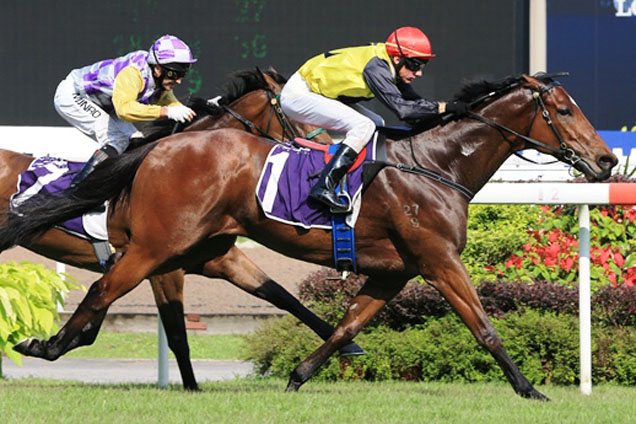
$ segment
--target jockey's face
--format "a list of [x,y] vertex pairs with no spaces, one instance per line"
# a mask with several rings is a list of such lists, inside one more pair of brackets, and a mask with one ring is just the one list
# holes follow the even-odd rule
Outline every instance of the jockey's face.
[[[424,73],[420,67],[418,70],[414,71],[409,70],[407,66],[402,66],[399,71],[397,76],[399,80],[406,84],[410,84],[417,78],[421,77]],[[397,66],[400,62],[400,58],[393,55],[392,59],[394,66],[398,67]]]
[[[168,91],[172,90],[177,85],[182,83],[183,77],[172,79],[165,77],[161,81],[161,83],[163,90]],[[154,65],[153,70],[155,77],[160,78],[162,75],[163,69],[158,65]]]

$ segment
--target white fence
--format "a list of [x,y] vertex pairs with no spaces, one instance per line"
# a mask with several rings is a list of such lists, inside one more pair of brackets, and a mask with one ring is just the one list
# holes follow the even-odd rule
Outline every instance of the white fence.
[[[590,289],[589,256],[589,204],[636,204],[636,191],[627,184],[578,184],[554,183],[572,178],[566,165],[559,163],[547,165],[534,165],[512,156],[493,177],[493,181],[508,181],[508,183],[489,183],[477,194],[472,203],[491,204],[575,204],[582,205],[579,209],[579,244],[580,260],[579,264],[581,379],[581,392],[589,395],[592,389],[591,370]],[[32,154],[36,156],[50,155],[78,161],[86,160],[97,147],[93,141],[73,128],[61,127],[26,127],[0,126],[0,148]],[[636,164],[636,133],[600,132],[619,159],[619,170],[624,173],[631,172]],[[163,327],[159,319],[159,337],[158,384],[162,387],[168,384],[168,347]],[[541,162],[550,162],[553,158],[529,150],[523,156]],[[519,182],[526,180],[542,182]]]

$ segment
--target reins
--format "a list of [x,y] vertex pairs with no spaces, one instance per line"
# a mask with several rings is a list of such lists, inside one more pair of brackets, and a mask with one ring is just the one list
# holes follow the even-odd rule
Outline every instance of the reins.
[[[215,106],[220,106],[224,111],[228,113],[244,125],[246,129],[254,131],[259,135],[263,137],[280,143],[285,141],[286,136],[290,141],[298,136],[292,125],[284,113],[280,104],[279,96],[273,92],[260,68],[256,66],[256,70],[263,84],[262,90],[267,94],[271,107],[266,129],[262,130],[252,122],[234,110],[227,104],[220,105],[213,102]],[[282,140],[278,140],[269,134],[272,120],[274,113],[280,124],[282,131]],[[320,133],[313,131],[314,136]]]
[[[481,115],[468,111],[466,117],[479,121],[499,131],[504,139],[509,142],[511,141],[505,136],[504,131],[522,139],[527,144],[547,150],[560,160],[573,166],[582,160],[565,142],[560,133],[553,123],[541,96],[553,88],[562,85],[557,81],[552,81],[539,90],[530,89],[533,91],[532,97],[537,106],[537,110],[541,108],[541,114],[546,123],[555,135],[559,143],[559,148],[555,148],[540,141],[518,132]],[[474,193],[462,185],[444,177],[438,173],[422,166],[417,160],[413,146],[412,137],[409,137],[409,144],[412,158],[417,167],[399,163],[396,164],[384,161],[377,161],[379,165],[392,167],[404,172],[420,175],[426,177],[451,188],[459,192],[470,200],[474,197]],[[514,83],[502,90],[491,92],[477,99],[471,103],[471,107],[518,86],[520,84]],[[536,112],[527,132],[531,130],[537,115]],[[567,75],[567,74],[542,75],[544,79],[552,76]],[[537,163],[519,155],[522,159]]]
[[[262,130],[258,127],[252,122],[235,111],[227,105],[221,105],[222,108],[240,122],[248,129],[254,130],[261,136],[269,139],[275,141],[279,142],[281,141],[276,139],[268,134],[268,132]],[[267,128],[269,131],[269,122]]]

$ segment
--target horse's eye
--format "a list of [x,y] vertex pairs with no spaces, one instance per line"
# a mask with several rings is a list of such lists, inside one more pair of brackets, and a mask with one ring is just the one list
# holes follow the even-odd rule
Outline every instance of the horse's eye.
[[568,108],[560,108],[556,111],[561,115],[566,116],[570,115],[571,117],[572,113],[571,110]]

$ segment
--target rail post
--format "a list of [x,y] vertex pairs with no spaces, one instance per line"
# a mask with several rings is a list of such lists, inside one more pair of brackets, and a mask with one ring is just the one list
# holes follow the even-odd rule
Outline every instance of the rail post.
[[580,389],[583,395],[590,395],[592,391],[592,371],[591,348],[591,312],[590,289],[590,229],[589,206],[586,204],[580,206],[579,211],[579,312],[580,338]]
[[160,316],[158,314],[158,387],[162,388],[167,386],[169,383],[169,369],[168,346],[166,333]]

